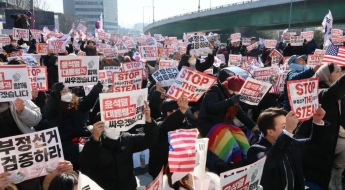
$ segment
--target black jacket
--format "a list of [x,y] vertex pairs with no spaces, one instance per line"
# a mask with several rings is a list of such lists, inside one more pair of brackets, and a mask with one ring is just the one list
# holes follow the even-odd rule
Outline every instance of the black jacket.
[[160,97],[161,96],[161,92],[154,90],[151,97],[150,97],[149,101],[149,105],[151,112],[151,117],[156,120],[157,119],[161,117],[161,110],[160,108],[162,101]]
[[69,53],[67,54],[75,53],[74,50],[73,41],[74,43],[74,38],[72,38],[71,37],[70,42],[66,48],[66,51]]
[[14,18],[14,28],[29,29],[30,27],[29,21],[25,19],[24,15],[16,14],[10,16],[13,20]]
[[187,122],[187,120],[183,123],[184,119],[186,119],[186,117],[178,108],[178,110],[174,112],[170,115],[165,118],[164,121],[158,123],[159,129],[159,139],[157,143],[153,146],[150,149],[149,169],[149,173],[153,178],[154,179],[157,177],[161,170],[163,165],[166,166],[168,161],[169,146],[168,137],[168,132],[173,131],[179,129],[189,129],[193,127]]
[[[196,60],[196,64],[195,67],[197,71],[203,72],[213,66],[214,62],[214,55],[208,54],[208,56],[204,63],[201,63],[199,58]],[[188,59],[191,57],[185,54],[183,55],[182,56],[178,66],[178,70],[181,70],[183,66],[191,67],[190,66],[189,62],[188,64]]]
[[[304,179],[302,167],[302,162],[301,153],[305,153],[307,154],[318,151],[324,140],[324,135],[327,131],[329,127],[325,121],[325,126],[320,126],[313,123],[313,132],[309,139],[294,139],[290,137],[283,132],[277,139],[273,145],[265,138],[261,137],[258,143],[254,145],[249,148],[247,157],[249,164],[253,163],[266,156],[266,160],[263,171],[261,180],[261,184],[265,190],[282,190],[286,188],[287,182],[287,178],[286,174],[287,170],[293,171],[294,181],[294,190],[304,190]],[[290,168],[285,163],[286,171],[284,168],[284,160],[288,159],[291,167]],[[321,189],[327,189],[326,187]]]
[[154,145],[158,140],[158,132],[157,125],[152,119],[153,123],[146,123],[144,129],[144,133],[133,135],[126,132],[123,132],[117,140],[112,140],[108,138],[101,138],[101,142],[97,142],[90,138],[90,141],[86,143],[80,156],[79,161],[82,169],[88,176],[105,190],[135,190],[137,187],[136,179],[133,173],[133,153],[142,151]]
[[50,89],[52,85],[58,82],[59,82],[58,77],[58,66],[54,65],[49,68],[48,69],[48,83],[49,89]]
[[[211,128],[215,125],[224,122],[225,116],[227,111],[229,107],[233,105],[232,99],[226,99],[223,93],[223,89],[218,82],[208,90],[203,98],[198,118],[198,129],[202,137],[206,137]],[[246,126],[251,129],[256,125],[246,113],[242,109],[240,105],[237,113],[236,118],[240,121]]]
[[[303,163],[305,176],[306,180],[317,184],[323,189],[327,189],[329,183],[334,160],[335,156],[335,150],[336,144],[338,140],[340,126],[345,127],[345,75],[344,75],[336,81],[331,87],[322,89],[322,86],[320,86],[319,98],[319,102],[322,106],[322,107],[326,112],[324,119],[331,122],[328,131],[324,135],[326,138],[323,143],[323,146],[316,152],[312,152],[310,155],[306,154],[302,154],[303,158]],[[305,121],[296,133],[298,138],[303,138],[311,134],[311,129]],[[340,116],[338,100],[341,100],[341,114]],[[308,156],[313,157],[313,159],[308,159]],[[322,152],[322,154],[317,154],[318,152]]]

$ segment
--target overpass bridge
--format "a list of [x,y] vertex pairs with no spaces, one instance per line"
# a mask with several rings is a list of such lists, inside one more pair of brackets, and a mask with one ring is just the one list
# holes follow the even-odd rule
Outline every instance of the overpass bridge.
[[[179,15],[154,22],[145,27],[144,31],[146,34],[149,30],[151,34],[160,34],[182,38],[183,33],[197,32],[198,31],[219,33],[221,36],[228,33],[227,39],[231,33],[237,32],[246,33],[246,36],[255,36],[257,30],[284,29],[288,28],[290,12],[290,4],[291,0],[251,0],[238,3],[230,4],[202,10]],[[316,26],[320,26],[325,15],[331,10],[334,19],[333,24],[345,24],[345,16],[344,12],[345,8],[345,0],[293,0],[292,14],[291,19],[291,28],[302,28]]]

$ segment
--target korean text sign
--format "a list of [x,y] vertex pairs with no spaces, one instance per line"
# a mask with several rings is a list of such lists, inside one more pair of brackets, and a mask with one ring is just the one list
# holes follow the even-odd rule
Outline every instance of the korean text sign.
[[28,67],[28,73],[31,84],[31,88],[32,90],[36,90],[39,92],[44,92],[49,90],[48,84],[48,80],[47,76],[48,76],[47,72],[47,68],[44,66],[36,66],[34,67]]
[[199,72],[191,68],[187,67],[184,66],[181,70],[175,81],[171,86],[168,91],[166,95],[170,98],[174,100],[176,100],[181,96],[187,97],[189,102],[197,102],[208,89],[215,83],[217,79],[215,77],[207,75],[206,73]]
[[140,46],[139,49],[139,53],[140,51],[141,58],[143,58],[150,61],[153,60],[155,60],[158,56],[158,50],[156,46]]
[[59,64],[58,68],[59,74],[59,82],[63,82],[65,86],[80,86],[93,85],[97,84],[98,80],[99,61],[99,57],[97,56],[59,56],[58,58]]
[[242,60],[242,56],[240,55],[230,54],[229,57],[229,65],[232,65],[237,66],[241,65]]
[[301,34],[302,38],[308,40],[306,41],[311,41],[314,37],[314,31],[308,31],[306,32],[301,32]]
[[274,49],[276,47],[277,41],[278,40],[265,40],[265,44],[264,42],[265,48],[271,49]]
[[37,43],[36,46],[36,51],[38,54],[47,55],[49,50],[49,45],[44,43]]
[[0,43],[4,46],[9,45],[11,41],[9,37],[0,37]]
[[233,33],[235,34],[231,34],[230,39],[231,37],[231,42],[237,42],[241,41],[241,33]]
[[101,118],[104,123],[105,121],[105,131],[110,132],[127,131],[133,127],[138,124],[145,124],[145,119],[144,115],[143,110],[145,106],[144,102],[147,98],[147,93],[148,93],[147,89],[141,89],[141,90],[113,93],[103,93],[99,94],[101,106]]
[[6,102],[13,101],[18,98],[25,100],[31,100],[32,98],[31,87],[29,78],[28,74],[28,70],[26,65],[0,65],[0,102]]
[[159,82],[163,85],[161,86],[164,87],[171,86],[174,82],[176,78],[179,73],[178,69],[175,67],[171,67],[173,68],[165,68],[158,70],[152,74],[153,79],[157,82]]
[[317,109],[319,104],[318,95],[318,89],[319,79],[317,78],[309,78],[311,79],[297,80],[287,81],[288,98],[291,106],[291,110],[292,110],[296,113],[296,117],[301,121],[304,121],[309,119],[313,116]]
[[142,86],[143,70],[141,69],[138,70],[127,71],[121,72],[115,72],[114,71],[112,80],[114,85],[114,92],[120,92],[131,91],[141,89]]
[[12,174],[8,178],[8,180],[14,183],[19,183],[23,181],[42,176],[44,176],[54,171],[60,161],[64,161],[64,157],[58,129],[56,128],[57,127],[37,132],[3,138],[0,139],[0,152],[1,162],[0,173],[9,172]]
[[239,93],[241,95],[240,99],[241,101],[250,105],[258,105],[260,101],[261,101],[272,85],[269,83],[259,81],[248,77],[241,89]]
[[174,60],[160,60],[159,65],[159,69],[168,68],[176,67],[178,66],[178,62]]
[[29,38],[29,30],[27,29],[13,28],[13,39],[17,40],[24,39],[22,40],[27,41],[31,40]]
[[259,67],[254,68],[254,77],[255,79],[260,81],[267,82],[269,83],[270,81],[270,77],[277,74],[279,71],[279,67],[277,66],[270,66],[272,67],[257,68]]

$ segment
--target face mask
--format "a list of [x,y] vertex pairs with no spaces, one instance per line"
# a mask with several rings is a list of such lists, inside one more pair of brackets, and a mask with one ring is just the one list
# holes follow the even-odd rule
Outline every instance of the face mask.
[[73,100],[72,99],[73,96],[71,92],[70,92],[66,93],[66,94],[61,96],[61,101],[69,103]]
[[291,63],[290,66],[290,70],[299,71],[303,71],[308,69],[308,67],[304,65],[302,65],[295,63]]
[[11,43],[12,46],[17,46],[17,43]]
[[58,66],[58,63],[56,61],[55,66]]
[[187,62],[191,65],[189,66],[195,68],[196,63],[196,59],[192,59],[194,60],[190,60]]
[[117,140],[119,138],[120,134],[120,132],[116,131],[113,130],[108,128],[109,129],[105,129],[105,133],[106,137],[113,140]]

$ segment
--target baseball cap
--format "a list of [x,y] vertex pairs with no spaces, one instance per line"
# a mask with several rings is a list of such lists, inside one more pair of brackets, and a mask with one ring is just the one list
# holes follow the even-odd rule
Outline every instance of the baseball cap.
[[30,18],[32,15],[33,14],[29,11],[25,11],[24,14],[28,15]]

